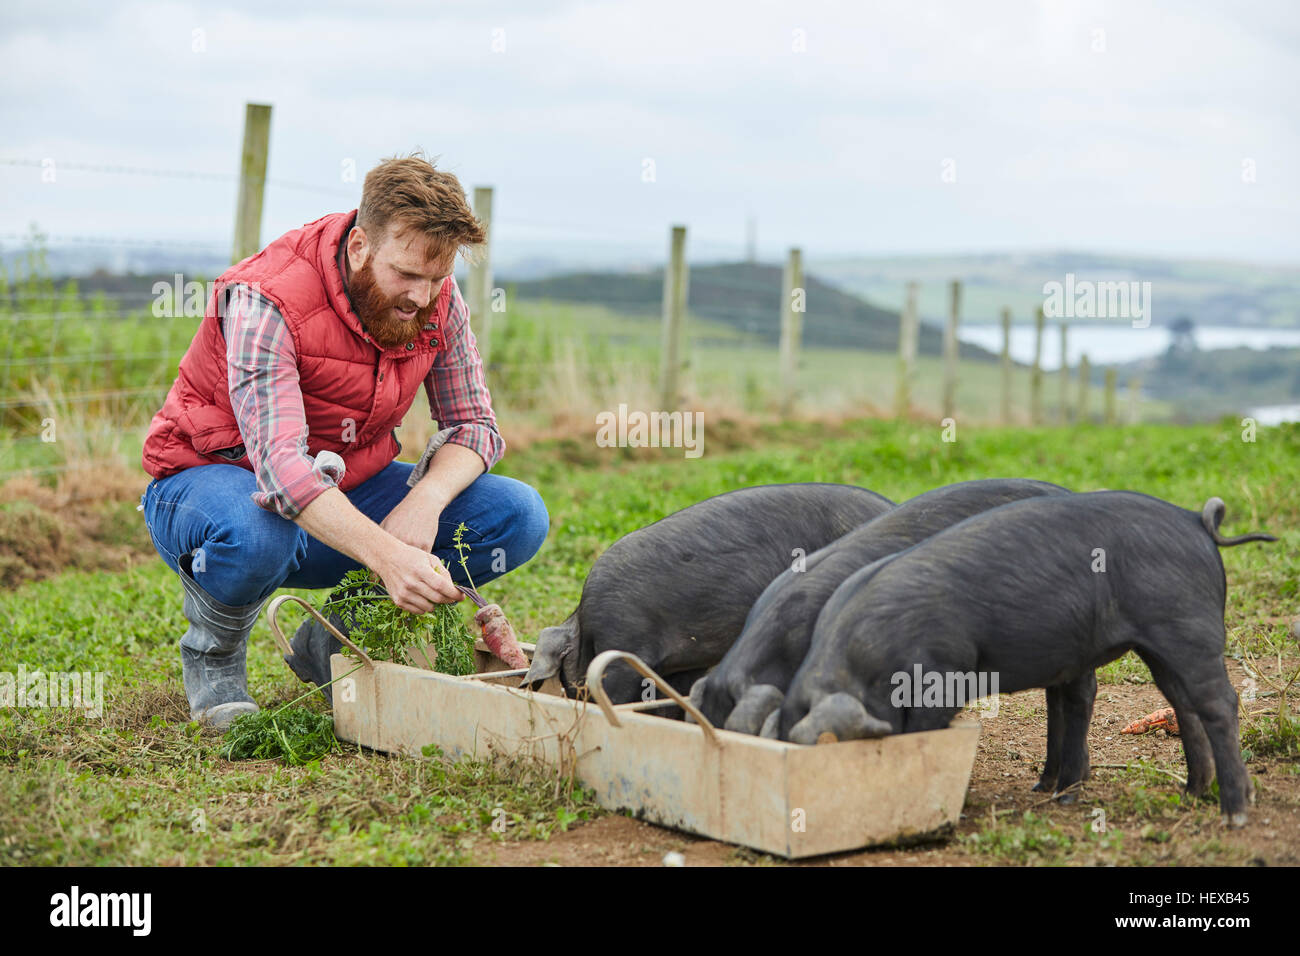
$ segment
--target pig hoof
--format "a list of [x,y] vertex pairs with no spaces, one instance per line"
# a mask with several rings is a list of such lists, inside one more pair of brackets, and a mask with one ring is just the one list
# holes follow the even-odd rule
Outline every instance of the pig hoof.
[[1031,792],[1049,792],[1055,790],[1055,780],[1049,781],[1041,778],[1031,789]]
[[1240,811],[1230,814],[1224,814],[1222,819],[1225,825],[1234,828],[1240,828],[1246,826],[1248,821],[1248,814],[1244,811]]
[[771,712],[764,721],[760,733],[760,737],[771,739],[778,739],[779,735],[779,725],[780,709]]
[[1060,805],[1067,806],[1077,803],[1078,796],[1076,792],[1072,791],[1068,791],[1055,795],[1056,800]]

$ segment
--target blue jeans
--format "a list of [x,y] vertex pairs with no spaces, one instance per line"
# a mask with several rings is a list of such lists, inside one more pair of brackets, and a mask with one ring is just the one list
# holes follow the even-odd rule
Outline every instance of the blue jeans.
[[[362,567],[358,561],[322,543],[292,521],[255,505],[249,496],[258,489],[254,473],[236,465],[212,464],[189,468],[149,484],[140,501],[153,544],[165,563],[179,574],[181,559],[196,572],[192,576],[214,600],[238,608],[263,600],[280,588],[322,589],[336,586],[347,571]],[[468,527],[462,539],[471,547],[466,560],[474,585],[481,585],[527,562],[538,551],[549,529],[548,513],[537,490],[512,478],[484,472],[440,513],[434,551],[458,583],[469,584],[452,544],[452,535],[462,522]],[[396,461],[346,494],[351,504],[372,520],[380,523],[410,490],[405,482],[415,466]]]

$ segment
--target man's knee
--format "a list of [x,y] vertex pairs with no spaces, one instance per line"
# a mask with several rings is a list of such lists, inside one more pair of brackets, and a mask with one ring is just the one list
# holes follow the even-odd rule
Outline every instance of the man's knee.
[[502,476],[493,476],[490,505],[491,526],[481,532],[494,549],[500,548],[505,567],[501,568],[495,560],[493,569],[499,573],[514,569],[530,560],[540,549],[549,531],[549,515],[543,499],[536,489],[518,480]]
[[201,567],[200,561],[217,562],[221,571],[205,582],[199,573],[193,576],[202,583],[213,585],[223,593],[212,593],[215,598],[233,606],[244,606],[265,597],[277,589],[285,578],[300,566],[307,552],[307,535],[295,523],[265,511],[248,522],[224,527],[199,550],[208,553],[195,556],[193,566],[196,571]]
[[517,535],[519,540],[515,547],[521,552],[515,564],[521,564],[532,558],[542,546],[549,532],[549,513],[541,496],[534,488],[521,482],[516,482],[519,489],[516,497],[514,522],[518,525]]

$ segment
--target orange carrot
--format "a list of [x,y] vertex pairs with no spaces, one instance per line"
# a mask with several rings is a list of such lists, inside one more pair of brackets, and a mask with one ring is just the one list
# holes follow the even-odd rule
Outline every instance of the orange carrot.
[[1163,727],[1168,735],[1177,735],[1179,731],[1175,710],[1171,708],[1163,708],[1133,722],[1121,730],[1120,734],[1140,734]]
[[530,662],[521,649],[513,630],[499,605],[491,603],[476,612],[475,621],[482,631],[484,642],[495,656],[514,669],[521,669],[530,667]]

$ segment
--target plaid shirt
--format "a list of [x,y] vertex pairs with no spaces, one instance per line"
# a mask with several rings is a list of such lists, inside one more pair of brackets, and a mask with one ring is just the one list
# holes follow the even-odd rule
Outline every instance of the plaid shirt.
[[[304,434],[306,424],[294,342],[278,309],[268,300],[244,285],[232,290],[222,325],[226,340],[230,398],[259,489],[250,496],[257,505],[292,520],[319,494],[337,484],[332,477],[315,471]],[[502,458],[505,446],[498,430],[466,306],[452,278],[453,285],[448,316],[444,328],[444,342],[424,382],[432,419],[449,432],[446,441],[470,448],[480,456],[488,470]]]

